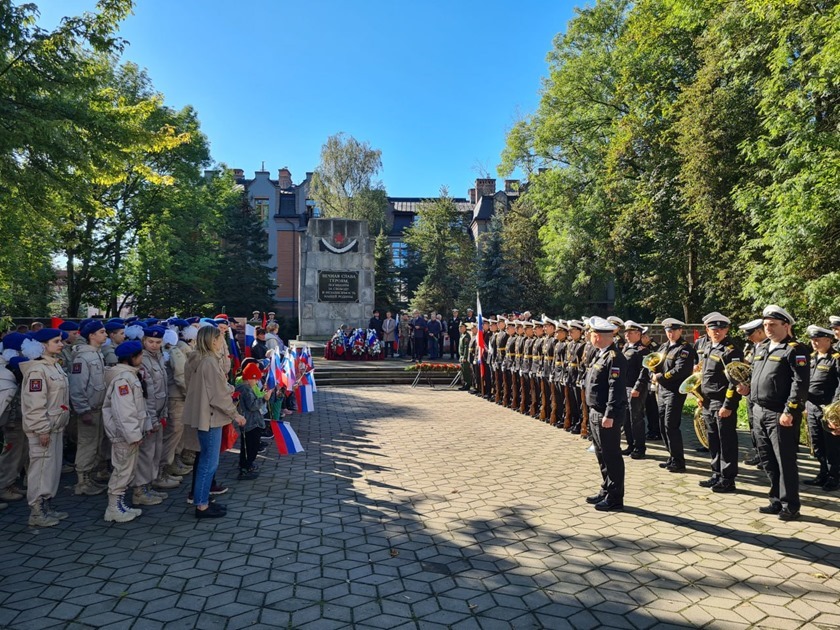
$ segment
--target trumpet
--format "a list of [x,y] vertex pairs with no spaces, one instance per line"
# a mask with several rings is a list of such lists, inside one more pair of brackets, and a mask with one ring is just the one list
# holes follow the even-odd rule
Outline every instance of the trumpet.
[[752,366],[747,363],[739,361],[732,361],[732,362],[724,366],[724,371],[727,377],[738,385],[749,385],[751,378]]
[[644,367],[652,372],[656,372],[660,364],[664,361],[665,357],[665,353],[661,352],[654,352],[643,357],[642,362],[643,367]]

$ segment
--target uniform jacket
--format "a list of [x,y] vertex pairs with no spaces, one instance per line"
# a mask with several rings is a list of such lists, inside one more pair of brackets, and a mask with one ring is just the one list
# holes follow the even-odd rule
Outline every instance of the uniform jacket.
[[661,345],[659,351],[665,353],[665,358],[657,370],[663,377],[657,381],[660,386],[669,391],[676,393],[683,381],[691,375],[696,356],[691,344],[681,337],[673,346],[668,342]]
[[810,349],[788,336],[782,343],[771,351],[770,346],[771,340],[767,339],[757,344],[754,355],[749,398],[752,403],[778,413],[786,412],[793,414],[802,411],[808,394],[810,377],[809,361]]
[[743,354],[733,343],[732,339],[727,336],[719,344],[715,344],[708,338],[702,346],[701,373],[702,377],[701,394],[703,398],[723,402],[723,408],[736,411],[741,398],[736,390],[736,384],[730,381],[724,371],[724,366],[734,361],[743,361]]
[[11,405],[19,388],[15,375],[7,368],[4,360],[0,358],[0,427],[6,425],[11,415],[10,410]]
[[40,435],[62,431],[69,421],[70,409],[69,382],[66,374],[61,367],[57,358],[46,357],[20,363],[23,380],[21,391],[21,401],[23,428],[27,435]]
[[523,354],[525,339],[524,334],[517,334],[515,337],[515,341],[513,354],[512,367],[515,373],[520,373],[523,360]]
[[536,337],[532,349],[532,355],[531,368],[530,372],[532,376],[537,377],[542,376],[543,366],[543,347],[546,340],[545,336],[540,337]]
[[582,369],[584,344],[580,339],[576,341],[569,338],[566,343],[565,365],[566,367],[566,383],[570,386],[577,386],[578,380],[582,373]]
[[515,333],[506,337],[505,348],[503,359],[503,368],[508,371],[512,371],[515,363],[515,358],[516,346],[518,338]]
[[477,341],[477,335],[474,336],[470,333],[470,338],[468,344],[468,352],[467,357],[470,364],[476,363],[477,361],[478,348]]
[[840,400],[840,361],[840,352],[831,348],[827,354],[821,355],[814,353],[811,357],[810,364],[811,368],[808,397],[808,402],[817,405],[825,405]]
[[616,427],[623,423],[627,405],[626,377],[627,365],[625,357],[617,348],[614,343],[602,351],[595,354],[587,369],[584,381],[584,387],[587,406],[617,421]]
[[536,338],[532,336],[527,338],[527,335],[524,339],[520,368],[520,373],[523,375],[529,375],[531,371],[531,366],[533,359],[533,349]]
[[139,374],[139,369],[123,363],[105,369],[105,379],[107,386],[103,408],[103,425],[106,433],[112,442],[136,443],[143,438],[147,418],[146,403],[143,394],[143,390]]
[[581,369],[577,386],[582,388],[587,369],[592,363],[599,353],[599,349],[587,341],[584,345]]
[[187,355],[193,350],[191,346],[182,340],[179,340],[178,344],[170,348],[169,353],[169,369],[167,370],[168,378],[168,394],[170,398],[182,400],[186,398],[186,382],[184,372],[186,365]]
[[549,380],[553,380],[554,364],[554,357],[555,347],[557,343],[556,339],[552,336],[546,336],[543,343],[543,351],[542,374],[543,377]]
[[210,355],[201,356],[198,352],[193,352],[188,355],[185,371],[187,386],[187,393],[182,420],[184,424],[206,432],[209,428],[225,426],[233,420],[237,412],[231,396],[233,389],[228,383],[226,375],[222,370],[217,357]]
[[381,329],[382,327],[383,341],[386,342],[391,342],[395,341],[396,321],[392,318],[386,318],[382,322]]
[[503,369],[505,362],[507,349],[508,337],[506,330],[501,330],[495,334],[495,344],[494,365],[496,369]]
[[60,365],[65,372],[69,375],[72,364],[74,349],[79,345],[85,343],[85,339],[83,337],[79,337],[73,344],[66,344],[59,355],[59,361]]
[[152,354],[144,349],[142,355],[142,364],[141,368],[146,385],[146,404],[148,423],[145,430],[149,431],[156,427],[160,419],[168,417],[168,377],[162,353]]
[[460,363],[469,363],[469,356],[471,339],[471,335],[467,334],[460,335],[459,342],[458,352],[460,359]]
[[498,349],[497,346],[497,340],[498,330],[496,333],[490,332],[486,342],[487,354],[487,366],[495,369],[496,365]]
[[100,348],[104,361],[106,367],[117,365],[118,361],[115,351],[115,347],[113,343],[109,341]]
[[82,414],[101,409],[104,401],[106,387],[104,374],[105,364],[102,354],[98,349],[88,344],[84,343],[73,347],[73,357],[69,372],[70,397],[73,410],[78,414]]
[[621,351],[625,358],[627,363],[626,383],[628,388],[638,392],[647,391],[650,379],[650,371],[643,367],[642,362],[643,358],[649,354],[651,350],[640,343],[634,344],[625,344]]
[[565,339],[561,341],[557,339],[554,348],[554,354],[553,377],[554,382],[561,386],[567,384],[565,358],[566,354],[567,340]]

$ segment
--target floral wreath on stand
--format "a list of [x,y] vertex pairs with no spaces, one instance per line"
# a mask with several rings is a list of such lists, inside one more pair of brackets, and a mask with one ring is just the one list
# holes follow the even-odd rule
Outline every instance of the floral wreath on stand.
[[368,354],[373,357],[379,356],[382,352],[382,342],[378,339],[375,331],[371,329],[368,329],[367,334]]
[[335,355],[340,356],[344,356],[347,344],[347,340],[343,330],[339,328],[330,341],[330,348]]

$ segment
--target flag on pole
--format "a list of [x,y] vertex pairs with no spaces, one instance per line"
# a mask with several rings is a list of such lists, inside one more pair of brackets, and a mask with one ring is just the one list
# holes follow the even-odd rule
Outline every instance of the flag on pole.
[[56,329],[65,321],[61,318],[57,317],[52,316],[54,317],[51,317],[51,328]]
[[262,323],[262,328],[266,328],[267,324],[267,317],[265,312],[263,312]]
[[396,319],[396,323],[394,332],[395,334],[395,339],[393,343],[393,348],[395,355],[399,350],[399,336],[400,316],[397,312]]
[[241,364],[241,357],[238,345],[236,341],[232,327],[228,327],[228,331],[230,356],[234,373],[239,371]]
[[251,349],[253,344],[255,340],[255,327],[250,324],[246,324],[245,329],[245,346],[244,351],[245,357],[251,357],[252,355]]
[[485,341],[483,331],[483,320],[482,311],[479,294],[477,292],[477,325],[478,329],[477,338],[477,344],[479,349],[478,356],[481,377],[484,378],[485,374]]
[[271,421],[271,429],[280,455],[297,454],[305,451],[298,437],[288,421]]

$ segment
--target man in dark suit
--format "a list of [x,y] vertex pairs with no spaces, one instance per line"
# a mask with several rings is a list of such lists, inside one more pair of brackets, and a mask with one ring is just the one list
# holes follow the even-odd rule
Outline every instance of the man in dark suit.
[[458,309],[453,309],[452,316],[447,323],[447,328],[449,336],[449,349],[450,359],[456,359],[458,356],[460,329],[461,320]]

